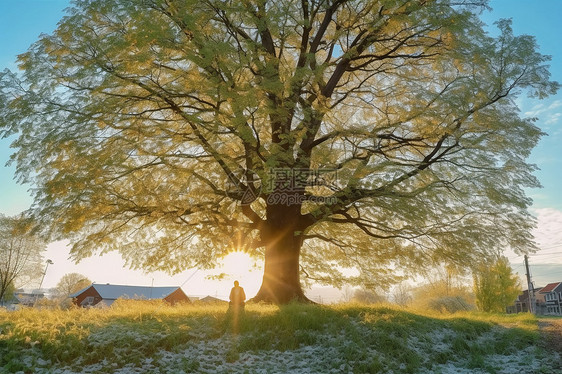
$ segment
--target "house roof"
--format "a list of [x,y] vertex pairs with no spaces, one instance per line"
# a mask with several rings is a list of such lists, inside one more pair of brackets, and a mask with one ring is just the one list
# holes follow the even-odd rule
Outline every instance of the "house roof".
[[113,300],[120,298],[149,299],[163,299],[181,287],[156,287],[134,286],[123,285],[101,284],[93,284],[85,288],[70,295],[70,297],[76,297],[92,287],[93,287],[102,298],[102,299]]
[[562,282],[557,282],[555,283],[551,283],[546,285],[540,292],[541,293],[547,293],[551,292],[557,288]]
[[[522,290],[522,291],[518,296],[516,300],[516,302],[522,303],[527,302],[529,302],[529,290]],[[536,287],[532,289],[535,296],[542,291],[543,288],[541,287]]]
[[529,291],[527,290],[523,290],[521,294],[519,294],[517,300],[515,300],[521,302],[524,301],[528,301],[529,299]]
[[215,297],[210,296],[206,296],[206,297],[200,299],[199,301],[207,303],[226,303],[226,301]]

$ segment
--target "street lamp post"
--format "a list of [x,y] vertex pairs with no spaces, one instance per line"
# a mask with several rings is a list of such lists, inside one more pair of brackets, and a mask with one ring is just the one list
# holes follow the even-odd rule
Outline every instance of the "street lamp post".
[[48,266],[54,264],[53,260],[47,259],[46,264],[45,270],[44,270],[41,281],[39,286],[39,290],[41,289],[44,278],[45,277]]

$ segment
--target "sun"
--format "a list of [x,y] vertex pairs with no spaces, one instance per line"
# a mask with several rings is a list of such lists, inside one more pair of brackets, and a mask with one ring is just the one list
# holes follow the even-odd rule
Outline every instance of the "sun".
[[236,251],[228,254],[221,260],[223,271],[230,276],[236,277],[237,276],[244,276],[253,271],[253,262],[254,262],[248,253],[240,251]]
[[229,286],[231,281],[238,280],[243,287],[245,287],[247,296],[256,291],[261,283],[262,271],[262,265],[247,253],[243,251],[233,251],[220,260],[220,270],[226,277],[223,279],[229,281]]

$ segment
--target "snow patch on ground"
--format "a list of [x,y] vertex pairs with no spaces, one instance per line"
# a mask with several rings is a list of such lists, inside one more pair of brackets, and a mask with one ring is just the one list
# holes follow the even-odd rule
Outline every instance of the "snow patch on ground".
[[[77,362],[72,366],[54,367],[51,362],[40,357],[39,351],[33,348],[29,350],[29,355],[21,359],[31,367],[35,362],[35,373],[71,374],[78,373],[86,374],[103,372],[123,374],[144,373],[241,373],[270,374],[293,373],[311,374],[318,373],[357,373],[359,365],[367,365],[377,360],[384,362],[390,358],[370,347],[359,349],[351,343],[347,343],[342,333],[316,332],[315,343],[288,350],[257,349],[249,350],[243,349],[244,340],[253,337],[227,333],[217,338],[211,339],[205,337],[210,335],[195,331],[189,331],[192,340],[168,350],[155,349],[151,357],[143,357],[139,350],[136,361],[124,356],[121,363],[110,362],[106,359],[96,363]],[[423,368],[415,372],[421,374],[474,374],[494,372],[498,374],[527,373],[540,372],[540,368],[548,367],[543,354],[541,356],[534,345],[520,351],[512,347],[507,348],[505,354],[483,354],[485,367],[471,368],[471,364],[464,359],[454,357],[452,345],[459,336],[453,329],[441,328],[418,336],[412,335],[402,340],[403,346],[425,358]],[[94,333],[87,338],[92,348],[102,350],[111,347],[114,353],[125,352],[124,347],[115,346],[120,341],[127,341],[144,346],[152,344],[157,345],[159,340],[165,336],[165,332],[157,332],[149,334],[127,329],[118,329],[112,332],[108,330]],[[481,334],[477,339],[468,343],[485,347],[488,342],[496,339],[497,329],[493,328]],[[357,333],[366,336],[372,332],[372,327],[359,322],[354,324]],[[445,355],[447,359],[445,363],[428,362],[427,352]],[[393,373],[401,373],[407,370],[403,363],[396,367],[376,372]],[[132,357],[129,346],[128,355]]]

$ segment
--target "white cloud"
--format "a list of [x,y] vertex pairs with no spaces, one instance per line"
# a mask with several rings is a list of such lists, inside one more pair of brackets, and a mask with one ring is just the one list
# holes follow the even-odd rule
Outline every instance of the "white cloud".
[[549,109],[554,109],[558,107],[562,107],[562,100],[555,100],[549,107]]
[[536,254],[530,255],[534,263],[562,263],[562,211],[551,208],[542,208],[534,210],[537,218],[537,228],[532,232],[540,249]]
[[544,123],[549,125],[557,123],[562,115],[562,113],[550,113],[552,114],[548,114],[546,119]]
[[537,104],[530,110],[523,113],[525,117],[536,117],[543,112],[544,112],[545,109],[543,104]]
[[557,123],[562,115],[562,113],[558,112],[556,108],[562,107],[562,100],[556,100],[548,105],[541,103],[535,105],[528,111],[524,112],[524,117],[542,117],[544,123],[549,125]]
[[[539,248],[537,252],[529,255],[529,267],[533,282],[535,286],[544,286],[549,283],[562,281],[562,211],[551,208],[543,208],[539,209],[534,209],[533,212],[537,219],[537,227],[533,232],[534,236]],[[519,275],[523,289],[527,289],[526,271],[523,256],[514,254],[512,251],[506,251],[506,254],[509,259],[514,272]]]

